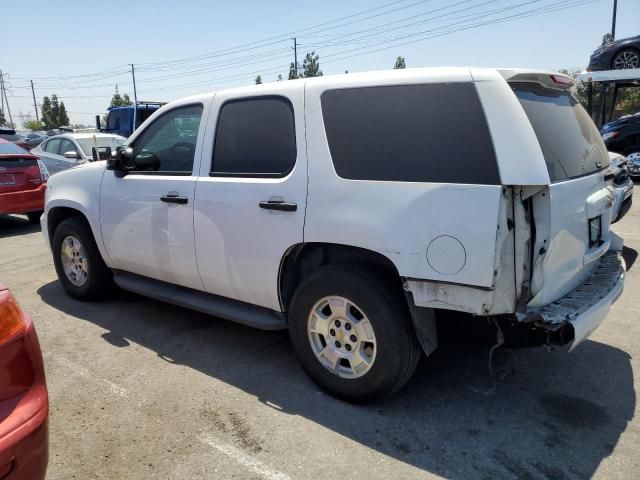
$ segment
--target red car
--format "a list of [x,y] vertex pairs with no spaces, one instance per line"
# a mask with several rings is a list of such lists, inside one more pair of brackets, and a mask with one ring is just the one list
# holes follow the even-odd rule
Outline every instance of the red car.
[[0,480],[43,480],[46,474],[48,459],[48,395],[41,352],[35,329],[30,317],[24,313],[9,290],[0,283]]
[[0,138],[0,214],[26,214],[32,223],[37,223],[44,208],[44,194],[49,174],[45,166],[38,158],[17,145]]

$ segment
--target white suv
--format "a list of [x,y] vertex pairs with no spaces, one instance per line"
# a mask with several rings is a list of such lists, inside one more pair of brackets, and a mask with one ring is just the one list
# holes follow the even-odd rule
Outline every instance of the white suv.
[[457,68],[436,68],[354,74],[272,83],[190,97],[167,104],[143,123],[111,160],[91,163],[56,175],[49,181],[41,227],[51,247],[59,280],[70,295],[82,299],[105,295],[113,282],[121,288],[262,329],[288,329],[296,352],[309,377],[335,396],[352,401],[366,401],[390,395],[411,377],[422,351],[429,355],[437,346],[436,315],[443,310],[453,310],[492,320],[500,339],[513,333],[524,343],[575,346],[597,327],[623,289],[622,240],[609,230],[613,197],[603,178],[610,160],[597,128],[568,91],[572,81],[554,72]]

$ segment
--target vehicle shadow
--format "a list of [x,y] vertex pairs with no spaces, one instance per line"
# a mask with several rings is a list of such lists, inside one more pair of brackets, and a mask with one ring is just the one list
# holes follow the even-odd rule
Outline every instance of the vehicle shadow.
[[57,282],[50,282],[37,291],[43,301],[62,312],[91,322],[109,331],[101,337],[114,347],[113,355],[133,342],[152,350],[168,362],[187,366],[241,389],[286,414],[301,416],[388,456],[431,473],[453,479],[486,478],[534,478],[567,479],[592,477],[602,460],[610,455],[635,411],[635,392],[629,354],[619,349],[593,341],[586,341],[570,355],[538,349],[512,351],[511,356],[513,372],[494,384],[487,370],[488,347],[467,341],[447,342],[430,358],[422,361],[415,376],[404,389],[391,398],[378,404],[363,406],[349,405],[320,392],[305,376],[295,360],[286,332],[263,332],[122,292],[106,303],[80,303],[67,296]]
[[622,256],[625,262],[627,272],[631,270],[638,256],[638,252],[636,250],[623,245]]
[[0,214],[0,238],[6,238],[14,236],[37,232],[40,231],[40,224],[31,224],[25,216],[4,215]]

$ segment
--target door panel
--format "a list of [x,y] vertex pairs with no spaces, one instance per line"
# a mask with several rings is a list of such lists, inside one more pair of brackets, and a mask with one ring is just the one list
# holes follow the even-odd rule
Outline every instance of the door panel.
[[195,236],[198,267],[206,291],[280,311],[278,293],[278,276],[281,259],[291,246],[303,241],[303,231],[306,202],[307,173],[303,102],[303,90],[296,86],[283,90],[281,86],[277,87],[278,99],[269,102],[271,86],[265,84],[264,97],[252,97],[251,103],[241,103],[238,94],[215,94],[208,125],[217,125],[217,135],[212,127],[207,133],[200,176],[196,185],[195,218]]
[[196,178],[194,174],[200,167],[200,153],[205,127],[202,118],[205,105],[191,104],[176,107],[159,116],[142,131],[138,132],[129,142],[136,160],[144,161],[144,170],[130,173],[120,178],[110,171],[105,174],[102,182],[100,201],[100,216],[103,241],[114,268],[199,290],[204,289],[198,273],[195,256],[193,219],[194,197]]

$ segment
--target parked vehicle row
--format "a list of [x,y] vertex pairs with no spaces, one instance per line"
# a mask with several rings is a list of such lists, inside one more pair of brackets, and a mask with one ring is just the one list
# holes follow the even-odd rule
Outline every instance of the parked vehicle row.
[[308,376],[329,393],[350,401],[367,401],[394,393],[411,377],[421,353],[432,354],[438,343],[435,317],[447,309],[491,320],[507,340],[518,331],[529,345],[544,344],[574,348],[598,326],[623,289],[622,239],[610,230],[615,200],[614,173],[602,137],[589,116],[569,93],[570,78],[547,71],[444,68],[355,74],[280,82],[178,99],[153,113],[108,162],[92,162],[51,177],[41,223],[61,284],[72,297],[87,299],[108,295],[110,285],[263,329],[288,328],[295,351]]

